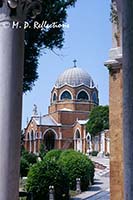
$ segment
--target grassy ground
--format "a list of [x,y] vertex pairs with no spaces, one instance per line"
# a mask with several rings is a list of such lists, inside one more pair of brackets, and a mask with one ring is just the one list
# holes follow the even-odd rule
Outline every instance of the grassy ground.
[[[21,179],[20,177],[19,186],[19,191],[26,191],[26,179]],[[19,197],[19,200],[26,200],[27,197]]]
[[77,195],[76,191],[70,190],[70,197],[76,196]]
[[[19,191],[26,191],[26,179],[23,179],[23,181],[20,177],[19,187]],[[77,195],[76,191],[70,190],[70,197],[72,197],[76,195]],[[26,200],[26,197],[19,197],[19,200]]]
[[20,177],[19,186],[19,190],[22,191],[26,191],[26,179],[21,179]]

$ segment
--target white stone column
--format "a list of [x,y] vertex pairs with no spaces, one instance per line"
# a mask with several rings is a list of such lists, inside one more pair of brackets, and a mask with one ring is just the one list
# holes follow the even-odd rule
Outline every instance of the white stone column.
[[125,189],[124,190],[125,193],[124,198],[126,200],[132,200],[133,198],[133,1],[131,0],[123,0],[123,97],[124,113],[123,111],[124,118],[123,122],[124,134],[124,179],[124,185]]
[[31,133],[30,131],[29,143],[29,150],[30,154],[32,150],[32,141],[31,137]]
[[[24,52],[24,31],[22,27],[23,20],[24,18],[23,14],[23,10],[21,6],[21,0],[19,1],[15,0],[11,0],[7,2],[7,0],[3,0],[0,5],[0,66],[0,200],[18,200],[19,184],[19,171],[20,149],[21,114],[22,108],[22,88]],[[16,20],[20,25],[14,28],[13,24]],[[23,1],[23,5],[27,4],[28,0],[27,1]]]
[[77,148],[77,141],[75,137],[74,139],[74,149],[76,152]]
[[34,154],[36,154],[36,138],[34,138]]
[[21,120],[22,96],[22,88],[23,66],[23,59],[24,61],[23,53],[24,33],[23,29],[12,29],[12,20],[9,18],[4,20],[2,16],[4,12],[1,8],[0,11],[0,200],[18,200],[19,167],[20,147],[20,142]]

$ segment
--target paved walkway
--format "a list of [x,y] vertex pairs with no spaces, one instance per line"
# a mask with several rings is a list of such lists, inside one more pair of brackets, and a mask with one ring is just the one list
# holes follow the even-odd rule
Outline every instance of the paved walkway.
[[95,194],[90,196],[91,197],[87,197],[83,198],[83,196],[81,197],[75,197],[74,200],[110,200],[110,193],[107,189],[107,191],[101,191]]
[[105,166],[106,164],[106,169],[104,170],[95,169],[94,185],[92,185],[89,189],[89,191],[84,192],[72,198],[72,200],[108,200],[110,199],[110,195],[109,188],[110,188],[109,181],[109,159],[95,158],[94,158],[93,161],[95,160],[97,162],[104,165]]
[[89,158],[91,159],[91,160],[95,162],[97,162],[103,165],[108,168],[110,168],[110,162],[109,164],[110,160],[107,158],[98,158],[94,156]]
[[93,196],[92,196],[88,198],[85,199],[88,200],[110,200],[110,192],[108,191],[102,191],[98,193]]

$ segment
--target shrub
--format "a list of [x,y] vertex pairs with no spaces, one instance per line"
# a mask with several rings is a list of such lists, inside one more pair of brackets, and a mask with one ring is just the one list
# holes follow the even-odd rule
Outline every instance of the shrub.
[[20,173],[21,177],[26,176],[27,176],[30,166],[31,166],[37,162],[37,156],[35,154],[31,153],[27,152],[29,151],[23,150],[21,153],[20,168]]
[[26,162],[28,161],[23,158],[21,158],[20,163],[20,173],[21,177],[23,177],[27,176],[29,169],[30,166],[28,162]]
[[24,158],[29,164],[33,164],[37,162],[37,155],[36,155],[33,153],[29,153],[28,151],[24,150],[22,153],[22,158]]
[[40,145],[39,156],[41,159],[42,161],[45,156],[47,152],[45,145],[43,143]]
[[66,172],[68,176],[69,180],[70,189],[75,190],[76,188],[76,178],[80,178],[81,182],[81,190],[83,191],[87,190],[90,183],[93,183],[94,173],[94,166],[91,160],[89,160],[87,156],[82,154],[82,153],[74,151],[75,150],[65,150],[61,155],[58,162]]
[[61,155],[61,157],[66,157],[64,156],[70,155],[75,156],[81,154],[79,155],[83,155],[83,154],[72,149],[68,149],[68,150],[63,151]]
[[48,200],[49,198],[49,186],[52,185],[54,186],[55,190],[55,200],[68,200],[69,198],[69,184],[68,179],[65,172],[64,171],[56,161],[52,159],[53,160],[47,159],[44,160],[39,162],[31,167],[29,173],[28,172],[27,186],[27,190],[33,192],[34,200]]
[[57,161],[57,159],[58,161],[62,152],[62,150],[52,150],[50,151],[46,154],[45,159],[53,159]]
[[97,156],[98,152],[99,151],[92,151],[91,155],[93,156]]

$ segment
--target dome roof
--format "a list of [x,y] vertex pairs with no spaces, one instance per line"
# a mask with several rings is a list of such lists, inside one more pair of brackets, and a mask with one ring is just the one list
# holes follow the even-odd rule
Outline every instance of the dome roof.
[[70,67],[72,68],[67,68],[58,78],[55,84],[55,86],[59,88],[60,87],[61,87],[66,84],[71,85],[69,86],[76,87],[81,85],[85,85],[89,87],[94,87],[94,83],[91,77],[87,72],[82,69],[78,67]]

